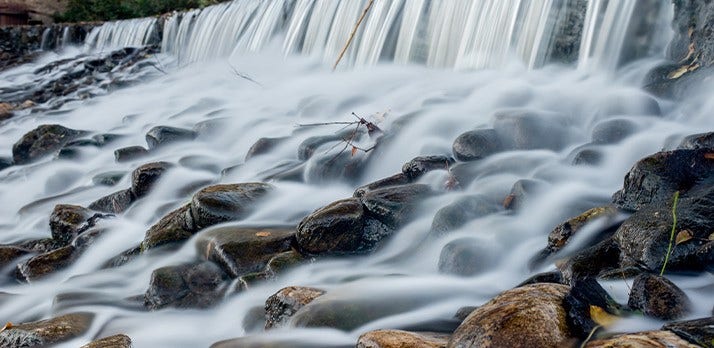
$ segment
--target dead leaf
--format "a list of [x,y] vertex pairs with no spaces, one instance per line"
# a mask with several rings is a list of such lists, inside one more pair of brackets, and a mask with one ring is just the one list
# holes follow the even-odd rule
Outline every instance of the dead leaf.
[[351,156],[353,156],[354,157],[358,150],[357,147],[353,146],[352,145]]
[[675,244],[676,245],[678,245],[687,241],[691,240],[693,237],[692,233],[688,230],[682,230],[676,235]]
[[620,318],[608,313],[602,308],[594,305],[590,305],[589,309],[591,319],[601,326],[606,327],[610,326],[616,322]]
[[271,232],[265,231],[261,231],[256,233],[256,236],[261,237],[267,237],[271,235]]
[[703,155],[705,159],[714,159],[714,153],[706,153]]

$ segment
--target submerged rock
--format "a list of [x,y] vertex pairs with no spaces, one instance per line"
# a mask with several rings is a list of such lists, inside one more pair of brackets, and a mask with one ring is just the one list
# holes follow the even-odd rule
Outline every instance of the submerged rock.
[[686,294],[673,283],[664,277],[650,274],[641,274],[634,279],[628,302],[628,306],[632,309],[642,311],[643,314],[664,320],[678,319],[686,315],[690,307],[690,302]]
[[450,335],[441,333],[421,332],[411,332],[399,330],[377,330],[370,331],[361,335],[357,343],[357,348],[403,348],[407,347],[414,348],[446,348]]
[[472,161],[484,158],[488,156],[504,150],[498,135],[496,131],[492,129],[479,129],[466,132],[458,136],[453,143],[452,150],[455,158],[460,161]]
[[259,139],[251,146],[246,155],[245,159],[246,161],[250,159],[270,152],[271,151],[287,139],[287,137],[278,137],[276,138],[264,137]]
[[708,348],[714,347],[714,317],[705,318],[692,320],[669,323],[663,326],[663,330],[669,330],[693,344]]
[[419,156],[406,163],[402,167],[402,173],[406,175],[411,181],[415,180],[424,175],[424,174],[433,170],[448,170],[455,162],[453,158],[442,155],[434,155],[432,156]]
[[199,135],[195,131],[181,128],[165,126],[156,126],[148,131],[146,135],[146,139],[149,149],[152,150],[168,144],[184,141],[189,141],[194,139]]
[[26,261],[17,265],[16,278],[22,281],[33,281],[65,268],[72,264],[76,260],[79,255],[79,251],[73,245],[68,245],[33,257]]
[[482,195],[472,195],[463,197],[437,211],[432,222],[430,235],[439,236],[451,231],[456,230],[472,220],[498,212],[502,209],[494,202]]
[[147,308],[154,310],[169,306],[180,308],[206,308],[214,305],[221,301],[226,289],[224,282],[227,278],[226,274],[214,263],[206,261],[198,263],[164,267],[154,270],[152,273],[149,287],[144,296],[144,303]]
[[632,347],[643,348],[699,348],[700,346],[691,344],[685,340],[670,331],[662,330],[664,331],[649,331],[636,333],[617,335],[613,337],[602,339],[596,339],[588,342],[584,347],[587,348],[628,348]]
[[557,226],[548,236],[548,244],[546,248],[550,254],[562,249],[570,241],[572,237],[585,227],[598,221],[605,223],[601,230],[604,231],[613,225],[613,221],[619,212],[612,206],[595,207],[587,211],[576,217],[571,218]]
[[173,167],[173,165],[167,162],[152,162],[140,166],[132,172],[132,177],[131,190],[135,197],[140,198],[148,194],[164,173],[169,169]]
[[488,246],[478,239],[468,238],[461,238],[452,241],[445,245],[441,252],[439,259],[438,266],[439,271],[443,273],[464,276],[471,276],[484,271],[493,263],[493,255]]
[[118,334],[93,341],[79,348],[132,348],[132,343],[131,338],[123,334]]
[[54,125],[43,125],[38,127],[24,135],[20,140],[13,145],[13,160],[15,164],[27,164],[58,150],[68,142],[84,134],[85,132],[64,127],[60,125],[52,124]]
[[618,143],[637,131],[637,127],[636,123],[628,119],[620,118],[615,119],[609,119],[598,123],[592,130],[591,139],[594,144],[611,144]]
[[6,245],[2,245],[4,246],[0,246],[0,269],[4,268],[10,265],[14,261],[23,256],[27,255],[32,252],[25,248],[20,247],[16,246]]
[[282,289],[268,298],[265,304],[265,318],[266,316],[265,330],[284,326],[291,317],[300,309],[318,297],[323,295],[325,291],[319,289],[306,287],[300,287],[291,286]]
[[126,147],[118,149],[114,151],[115,160],[118,162],[126,162],[141,158],[146,156],[150,153],[147,149],[141,146],[129,146],[131,147]]
[[497,113],[494,117],[494,129],[504,147],[509,149],[524,150],[541,149],[560,150],[566,145],[569,139],[568,131],[559,115],[542,114],[528,110],[510,110]]
[[448,347],[452,348],[483,347],[561,347],[572,343],[573,337],[566,321],[566,312],[562,305],[564,297],[568,292],[568,287],[564,285],[540,283],[528,285],[503,292],[482,306],[473,311],[456,330],[449,341]]
[[49,223],[53,238],[59,242],[64,244],[68,243],[78,235],[83,232],[92,227],[96,224],[96,220],[105,217],[89,209],[74,205],[60,204],[55,207],[50,217]]
[[49,319],[26,323],[11,326],[0,333],[0,346],[5,347],[27,347],[48,346],[63,342],[81,336],[90,328],[94,315],[90,313],[72,313]]
[[135,197],[130,189],[127,189],[118,191],[103,197],[91,203],[87,208],[97,211],[115,214],[121,214],[132,205],[135,200]]

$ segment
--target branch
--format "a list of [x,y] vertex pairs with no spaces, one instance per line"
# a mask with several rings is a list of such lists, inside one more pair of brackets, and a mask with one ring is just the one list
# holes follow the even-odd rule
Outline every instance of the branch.
[[350,35],[345,45],[341,51],[336,61],[333,66],[333,72],[341,60],[353,40],[357,30],[361,24],[367,13],[368,13],[374,2],[374,0],[369,0],[368,4],[363,11],[363,12],[355,25],[353,30]]
[[239,77],[249,81],[261,87],[263,87],[263,85],[258,82],[250,77],[238,71],[233,65],[229,64],[235,75],[236,75]]

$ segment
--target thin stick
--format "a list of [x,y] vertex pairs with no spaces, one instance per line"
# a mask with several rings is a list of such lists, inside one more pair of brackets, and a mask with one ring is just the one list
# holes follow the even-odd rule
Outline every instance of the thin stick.
[[375,0],[369,0],[368,4],[363,11],[363,12],[354,27],[345,45],[339,54],[338,58],[334,64],[332,70],[335,71],[337,66],[343,57],[346,51],[350,45],[354,38],[356,32],[372,6]]
[[601,327],[600,325],[596,325],[590,332],[586,339],[585,340],[580,346],[580,348],[582,348],[586,347],[587,343],[591,340],[596,331]]
[[675,238],[675,234],[677,222],[676,210],[679,197],[679,191],[675,191],[673,199],[672,211],[672,215],[673,221],[671,230],[669,243],[666,255],[665,254],[665,259],[660,272],[660,276],[663,276],[672,250],[673,243]]

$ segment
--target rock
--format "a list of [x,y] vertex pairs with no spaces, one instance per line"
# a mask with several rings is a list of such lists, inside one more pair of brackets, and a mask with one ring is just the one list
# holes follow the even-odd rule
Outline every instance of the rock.
[[75,261],[79,254],[74,246],[68,245],[33,257],[26,261],[17,265],[16,278],[22,281],[34,281],[69,266]]
[[483,195],[472,195],[463,197],[437,211],[432,222],[430,235],[436,236],[440,236],[446,233],[457,229],[469,222],[478,218],[486,216],[497,212],[501,210],[499,206]]
[[471,161],[481,159],[504,150],[498,135],[494,129],[479,129],[466,132],[458,136],[453,143],[452,150],[455,158],[460,161]]
[[588,210],[576,217],[571,218],[557,226],[550,233],[548,237],[548,244],[546,248],[550,253],[554,253],[565,247],[572,237],[587,226],[599,222],[605,224],[598,230],[603,231],[608,230],[613,224],[619,212],[612,205],[593,208]]
[[557,270],[553,271],[550,271],[536,274],[528,278],[516,286],[519,287],[531,284],[542,283],[548,283],[563,284],[563,277],[561,272]]
[[266,320],[266,312],[264,306],[254,306],[247,312],[243,318],[241,325],[246,333],[252,333],[261,332],[265,330]]
[[687,295],[673,283],[664,277],[644,273],[635,278],[632,286],[628,302],[628,306],[632,309],[641,311],[646,315],[664,320],[678,319],[686,315],[691,305]]
[[53,152],[58,150],[68,142],[84,134],[83,131],[76,130],[67,128],[60,125],[42,125],[27,133],[17,142],[13,146],[13,160],[15,164],[25,164],[30,163]]
[[594,278],[584,278],[571,280],[571,286],[563,301],[563,305],[567,314],[567,321],[572,335],[576,336],[583,339],[587,337],[600,326],[605,327],[609,326],[616,316],[623,313],[623,309],[602,287]]
[[568,143],[569,137],[568,131],[559,115],[555,115],[539,113],[527,110],[511,110],[498,113],[494,115],[494,130],[501,142],[502,146],[509,149],[524,150],[541,149],[560,150]]
[[287,137],[282,137],[272,138],[264,137],[259,139],[251,146],[246,155],[245,159],[246,161],[254,157],[265,154],[271,151],[287,139]]
[[226,289],[225,281],[228,277],[217,265],[211,262],[205,261],[197,263],[163,267],[155,270],[152,273],[149,287],[144,296],[144,303],[147,308],[154,310],[170,306],[181,308],[206,308],[211,307],[221,301]]
[[12,158],[6,157],[0,157],[0,171],[1,171],[14,165]]
[[402,167],[402,173],[404,174],[412,181],[417,179],[426,173],[433,170],[449,170],[450,166],[454,164],[455,160],[450,157],[442,155],[435,155],[431,156],[419,156],[406,163]]
[[346,348],[345,344],[341,343],[326,343],[323,336],[314,336],[310,337],[302,336],[300,337],[294,336],[287,338],[269,334],[257,336],[246,336],[217,342],[210,346],[210,348]]
[[593,166],[598,165],[602,162],[603,158],[603,154],[597,147],[590,145],[584,145],[573,150],[568,156],[568,158],[572,158],[571,164],[576,166],[579,165],[589,165]]
[[492,263],[493,256],[492,253],[483,242],[477,239],[469,238],[461,238],[452,241],[445,245],[440,254],[438,266],[439,271],[443,273],[461,276],[471,276],[487,270]]
[[408,184],[413,181],[404,173],[399,173],[386,178],[381,179],[376,181],[362,186],[356,189],[353,195],[356,198],[360,198],[364,196],[367,192],[379,189],[388,187]]
[[372,251],[383,238],[391,234],[392,230],[377,220],[365,216],[365,210],[361,202],[355,197],[334,202],[315,211],[306,217],[298,224],[296,238],[299,251],[306,255],[341,255],[366,253]]
[[628,334],[624,334],[604,339],[596,339],[588,342],[584,347],[587,348],[628,348],[632,347],[643,348],[697,348],[701,346],[691,344],[670,331],[663,330],[661,331],[650,331]]
[[119,334],[96,340],[79,348],[132,348],[132,343],[131,338],[123,334]]
[[142,165],[132,172],[132,183],[131,190],[136,197],[142,197],[149,193],[154,185],[165,172],[173,166],[173,165],[167,162],[155,162]]
[[459,320],[459,322],[463,322],[470,314],[478,308],[477,306],[466,306],[458,309],[454,316],[455,318]]
[[447,346],[451,348],[484,347],[561,347],[569,344],[573,338],[566,320],[566,312],[562,305],[563,300],[568,292],[568,287],[563,285],[540,283],[509,290],[500,294],[471,313],[457,329],[453,334]]
[[21,257],[29,254],[31,251],[27,249],[15,246],[5,245],[0,246],[0,269],[3,269],[11,264],[16,260]]
[[91,210],[75,205],[60,204],[56,206],[51,214],[49,223],[53,238],[63,244],[67,244],[78,235],[83,232],[92,227],[96,224],[96,220],[104,216]]
[[318,289],[306,287],[298,287],[292,286],[281,289],[266,300],[265,307],[265,315],[266,319],[265,330],[284,326],[291,317],[300,309],[318,297],[323,295],[325,291]]
[[122,171],[111,171],[107,172],[98,174],[92,178],[92,182],[96,185],[110,186],[114,186],[120,182],[122,178],[127,174]]
[[660,152],[642,159],[635,164],[625,177],[623,188],[613,195],[613,202],[619,207],[626,210],[635,211],[651,203],[662,203],[671,202],[675,191],[679,191],[683,195],[692,189],[701,184],[703,180],[711,177],[714,170],[714,153],[710,153],[706,148],[696,150],[679,150]]
[[306,160],[312,157],[316,150],[321,146],[330,142],[342,141],[342,137],[339,135],[330,135],[328,136],[318,136],[310,137],[304,140],[298,147],[298,159],[305,161]]
[[362,198],[362,203],[369,214],[391,228],[397,228],[408,222],[416,208],[416,205],[429,196],[434,194],[428,185],[420,184],[409,184],[378,189],[368,192]]
[[191,202],[191,215],[195,224],[198,229],[204,228],[219,223],[241,219],[247,216],[252,210],[257,201],[273,189],[272,185],[264,183],[242,183],[238,184],[225,184],[210,186],[201,190],[194,195]]
[[598,144],[614,144],[622,141],[637,130],[637,125],[631,120],[619,118],[621,119],[610,119],[599,122],[592,130],[591,138],[593,143]]
[[136,199],[131,190],[129,189],[125,189],[101,198],[91,203],[88,207],[89,209],[102,212],[116,214],[120,214],[130,207]]
[[265,271],[270,274],[274,276],[298,265],[308,260],[295,250],[291,250],[281,253],[277,254],[270,258],[266,266]]
[[124,251],[118,255],[113,257],[108,260],[102,265],[102,269],[113,268],[122,266],[127,263],[133,260],[140,255],[141,251],[141,247],[134,247]]
[[0,103],[0,121],[2,121],[10,118],[14,116],[13,110],[15,109],[11,104],[2,102],[4,103]]
[[234,292],[238,293],[250,289],[259,284],[265,281],[272,279],[272,276],[266,272],[255,272],[251,273],[245,274],[237,278],[235,282]]
[[562,273],[563,280],[567,283],[573,280],[590,277],[596,277],[605,272],[617,269],[620,265],[620,249],[613,239],[607,239],[591,247],[584,249],[566,261],[561,263],[555,264]]
[[191,204],[186,204],[163,217],[155,224],[150,227],[146,234],[144,239],[141,244],[141,250],[143,251],[160,246],[184,241],[188,239],[195,233],[196,229],[190,214]]
[[678,146],[677,149],[688,149],[692,150],[703,149],[710,149],[714,151],[714,132],[707,133],[702,133],[690,135],[684,138]]
[[407,347],[414,348],[445,348],[450,337],[448,334],[424,332],[411,332],[399,330],[377,330],[365,333],[360,336],[357,344],[357,348],[403,348]]
[[705,318],[692,320],[669,323],[664,325],[662,329],[671,331],[693,344],[708,348],[714,347],[714,317]]
[[149,149],[152,150],[168,144],[184,141],[189,141],[195,139],[198,134],[194,131],[187,129],[165,126],[156,126],[148,131],[146,135],[146,139]]
[[532,196],[536,195],[545,190],[547,184],[541,181],[528,179],[522,179],[515,182],[508,196],[503,200],[503,208],[510,210],[518,210],[528,203]]
[[90,313],[71,313],[49,319],[15,325],[1,332],[0,333],[0,346],[5,347],[26,347],[47,346],[66,341],[81,336],[90,328],[94,315]]
[[118,149],[114,151],[115,160],[118,162],[126,162],[141,158],[146,156],[150,153],[147,149],[141,146],[129,146],[131,147],[126,147]]
[[353,182],[358,179],[365,165],[368,154],[359,151],[352,154],[350,150],[342,152],[333,152],[321,153],[311,157],[306,163],[304,175],[305,182],[312,184],[318,184],[336,181],[344,181]]
[[237,277],[248,273],[257,272],[265,268],[268,262],[275,254],[289,251],[294,238],[295,232],[294,228],[287,227],[279,228],[256,228],[237,226],[219,226],[203,232],[196,241],[196,247],[198,252],[204,259],[212,261],[221,266],[225,272],[233,277]]

